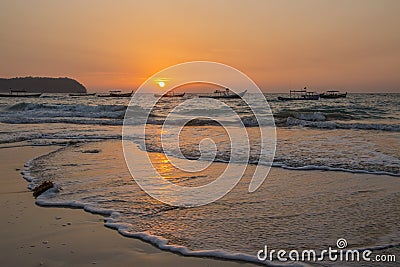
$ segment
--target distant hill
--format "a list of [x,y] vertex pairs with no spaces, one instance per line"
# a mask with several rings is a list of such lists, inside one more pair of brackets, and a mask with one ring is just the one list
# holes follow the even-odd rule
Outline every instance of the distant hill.
[[0,78],[0,92],[9,92],[10,89],[15,90],[26,90],[27,92],[38,93],[87,93],[86,88],[82,84],[75,80],[70,78],[60,78],[38,77],[18,77],[8,79],[4,78]]

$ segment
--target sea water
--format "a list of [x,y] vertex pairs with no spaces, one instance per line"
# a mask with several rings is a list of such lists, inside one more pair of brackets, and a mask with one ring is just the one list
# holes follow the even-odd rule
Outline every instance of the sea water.
[[[48,192],[37,199],[40,205],[62,205],[82,207],[88,211],[108,215],[106,225],[119,230],[122,234],[144,239],[162,248],[188,254],[257,261],[255,254],[266,245],[278,249],[323,249],[334,245],[338,238],[347,238],[353,248],[396,248],[400,243],[400,236],[397,220],[399,216],[400,184],[398,178],[400,174],[400,94],[349,94],[347,98],[315,101],[276,101],[277,95],[266,95],[273,114],[277,137],[277,145],[272,170],[264,183],[256,192],[249,194],[247,190],[251,174],[257,164],[269,164],[259,159],[258,127],[270,127],[274,125],[259,125],[239,99],[226,101],[238,113],[249,134],[251,147],[250,158],[236,158],[234,164],[249,164],[243,179],[227,196],[211,204],[195,208],[172,207],[154,200],[139,188],[126,168],[121,146],[121,128],[129,99],[115,98],[80,97],[76,98],[60,95],[28,99],[0,99],[0,142],[8,146],[60,144],[60,150],[28,162],[24,177],[31,181],[31,188],[44,180],[52,180],[63,189],[58,192]],[[160,172],[174,183],[191,186],[202,185],[214,180],[230,161],[230,144],[223,128],[213,120],[203,119],[208,116],[215,117],[229,124],[235,120],[227,116],[223,106],[186,107],[177,111],[176,121],[192,115],[202,116],[200,120],[194,120],[182,130],[179,149],[187,160],[202,157],[198,144],[205,137],[213,139],[218,149],[216,155],[206,155],[201,159],[214,161],[208,170],[193,174],[177,172],[166,163],[166,155],[179,157],[179,151],[167,137],[160,141],[161,126],[170,110],[186,99],[162,99],[150,113],[145,137],[140,134],[130,136],[131,142],[139,144],[144,137],[147,145],[135,149],[145,149]],[[142,106],[133,108],[146,110],[153,95],[142,95]],[[245,98],[256,97],[248,93]]]

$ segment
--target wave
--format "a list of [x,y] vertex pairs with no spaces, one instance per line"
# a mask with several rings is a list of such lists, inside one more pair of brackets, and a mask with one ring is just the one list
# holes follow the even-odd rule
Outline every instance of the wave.
[[395,173],[387,171],[371,170],[354,169],[348,168],[335,167],[325,166],[312,165],[296,166],[292,166],[282,163],[275,162],[271,165],[274,167],[279,167],[290,170],[311,170],[332,171],[337,171],[355,173],[373,174],[378,175],[386,175],[391,176],[400,177],[400,173]]
[[122,235],[127,237],[138,238],[142,240],[150,243],[162,250],[168,251],[179,254],[184,256],[203,257],[217,258],[218,259],[239,261],[255,263],[270,266],[307,266],[307,265],[298,263],[294,264],[294,263],[287,264],[282,263],[278,264],[274,264],[270,261],[261,261],[255,256],[243,253],[235,253],[229,252],[222,250],[199,250],[193,251],[184,246],[174,245],[168,244],[169,240],[162,237],[150,234],[146,232],[139,232],[133,233],[129,231],[132,225],[123,223],[115,223],[108,219],[105,225],[110,228],[115,229]]
[[[230,159],[230,153],[226,152],[225,153],[220,151],[215,157],[211,156],[211,158],[203,157],[203,160],[211,160],[214,162],[225,163],[244,164],[259,165],[257,164],[268,166],[277,167],[290,170],[309,170],[334,171],[356,173],[360,173],[400,177],[400,172],[399,168],[390,168],[384,163],[378,165],[369,166],[368,164],[361,167],[357,165],[351,165],[347,162],[341,162],[338,167],[338,162],[330,162],[325,165],[317,165],[311,164],[305,161],[300,163],[298,158],[277,159],[278,157],[276,154],[273,162],[265,162],[259,160],[258,156],[252,156],[248,159],[238,159],[234,161]],[[169,150],[165,151],[164,148],[154,144],[147,143],[145,148],[139,142],[138,147],[143,151],[161,153],[177,158],[191,160],[198,160],[200,157],[199,151],[189,151],[185,150],[182,154]],[[290,157],[290,154],[286,154],[285,157]],[[328,166],[331,164],[335,166]]]
[[[106,209],[98,208],[92,205],[79,201],[58,201],[53,198],[58,192],[59,184],[58,186],[55,182],[53,187],[37,197],[35,203],[40,206],[47,207],[56,207],[79,208],[89,213],[102,215],[106,217],[104,221],[104,226],[116,230],[123,236],[131,238],[137,238],[146,242],[150,243],[161,250],[173,252],[184,256],[201,257],[206,257],[226,260],[230,260],[256,263],[268,266],[287,266],[283,263],[275,264],[269,261],[259,261],[256,256],[243,253],[235,253],[222,250],[191,250],[184,246],[169,244],[169,240],[163,237],[151,234],[147,232],[132,232],[133,226],[132,224],[121,222],[119,220],[120,214],[117,210],[111,209]],[[53,153],[55,153],[65,148],[61,148],[54,151],[30,160],[24,165],[24,169],[22,172],[23,178],[29,182],[28,188],[32,190],[36,184],[35,183],[36,178],[31,175],[30,170],[33,165],[33,161]],[[308,265],[297,263],[295,264],[291,263],[290,266],[306,266]]]
[[[275,109],[274,114],[275,117],[280,118],[294,117],[295,118],[309,120],[314,120],[314,118],[304,118],[303,116],[313,115],[314,114],[318,116],[322,115],[325,118],[321,120],[344,120],[379,119],[385,119],[389,111],[377,107],[365,106],[359,104],[355,105],[343,104],[328,105],[324,104],[325,105],[314,105],[310,107],[296,107],[292,109],[284,108],[279,109]],[[319,120],[318,118],[315,119]]]
[[[240,120],[236,120],[220,119],[217,120],[205,118],[198,118],[188,121],[185,119],[180,119],[168,120],[168,125],[175,125],[180,126],[178,125],[195,126],[219,126],[223,125],[230,126],[236,126],[240,127],[242,123],[246,127],[257,127],[258,125],[265,126],[275,126],[274,122],[271,120],[258,121],[255,117],[242,117],[240,123]],[[155,119],[151,117],[147,122],[147,124],[161,125],[165,123],[164,118]]]
[[95,125],[106,125],[115,126],[122,125],[123,123],[122,119],[100,118],[96,118],[90,117],[92,118],[76,117],[30,117],[10,116],[5,117],[0,117],[0,123],[17,124],[33,124],[56,123],[68,123],[72,124]]
[[323,121],[327,120],[327,117],[321,112],[302,112],[292,111],[288,111],[284,110],[286,111],[281,111],[274,114],[274,117],[278,119],[286,119],[290,117],[291,117],[303,120],[314,121]]
[[52,104],[32,103],[28,103],[23,102],[12,105],[4,107],[3,109],[8,110],[16,111],[39,110],[52,110],[73,111],[92,112],[111,111],[113,112],[118,111],[125,111],[127,107],[123,105],[92,105],[94,106],[87,105],[75,104],[71,105],[63,104]]
[[[29,103],[23,102],[10,105],[4,105],[0,107],[0,122],[11,124],[66,123],[96,125],[123,125],[127,109],[127,105],[102,105],[80,104],[61,104]],[[294,110],[288,109],[281,109],[273,112],[274,122],[269,115],[262,117],[260,122],[253,116],[246,113],[240,114],[241,121],[245,127],[272,126],[284,127],[293,126],[297,126],[324,129],[339,129],[374,130],[400,132],[400,124],[380,123],[370,123],[359,119],[366,116],[364,113],[352,114],[346,108],[332,107],[319,108],[302,108]],[[160,113],[153,111],[146,122],[146,116],[142,116],[148,112],[139,106],[132,106],[128,111],[129,119],[124,122],[132,125],[145,123],[157,125],[165,124],[166,114]],[[186,126],[216,126],[221,125],[216,120],[203,118],[198,114],[199,118],[190,121]],[[234,118],[227,118],[221,117],[220,119],[224,124],[233,126],[238,125],[239,121]],[[182,113],[195,114],[202,111],[204,116],[208,114],[208,110],[197,109],[195,110],[183,110]],[[187,121],[183,118],[178,118],[168,121],[172,124],[179,125]],[[216,110],[212,110],[213,115],[214,113],[223,114],[224,110],[220,109],[220,113]],[[374,118],[369,115],[369,119]],[[350,120],[353,122],[345,122]]]
[[96,133],[92,134],[88,133],[80,133],[74,134],[72,131],[67,133],[50,133],[46,134],[42,133],[34,133],[23,135],[19,135],[9,136],[0,139],[0,144],[4,144],[17,143],[27,141],[29,141],[29,145],[42,145],[63,144],[67,144],[79,142],[93,141],[106,140],[118,140],[122,139],[122,135],[118,134],[100,134]]
[[[391,131],[396,132],[400,132],[400,124],[365,123],[361,122],[357,123],[349,123],[333,121],[327,121],[327,118],[323,114],[316,112],[311,113],[295,113],[295,117],[289,117],[282,120],[275,118],[275,122],[269,119],[258,120],[253,116],[241,117],[241,121],[245,127],[256,127],[260,126],[264,127],[279,126],[277,127],[297,126],[326,129],[368,130]],[[192,126],[216,126],[221,125],[217,121],[209,119],[194,119],[185,125]],[[150,120],[146,123],[160,125],[164,123],[164,119]],[[222,121],[227,125],[237,126],[239,122],[231,121]],[[180,125],[180,120],[175,120],[174,122],[170,122],[171,124]]]
[[2,111],[8,113],[13,112],[10,114],[17,112],[30,112],[26,115],[34,115],[41,117],[79,117],[102,118],[122,118],[124,117],[127,106],[121,105],[97,105],[67,104],[52,104],[32,103],[28,103],[22,102],[9,106],[3,107]]
[[[69,201],[63,201],[55,200],[59,187],[56,183],[53,188],[47,191],[38,197],[35,202],[38,206],[55,207],[59,207],[80,208],[87,212],[95,214],[100,214],[106,217],[104,221],[104,226],[116,230],[122,235],[129,238],[136,238],[149,243],[162,250],[171,252],[186,256],[199,257],[207,257],[226,260],[230,260],[248,262],[269,266],[310,266],[306,263],[294,262],[287,263],[276,261],[259,261],[256,256],[244,253],[229,252],[221,249],[199,250],[191,250],[187,247],[174,244],[170,244],[168,239],[158,235],[154,235],[148,232],[137,232],[133,231],[135,225],[121,221],[121,214],[118,210],[112,209],[99,208],[91,204],[80,201],[73,200]],[[30,171],[34,164],[34,158],[25,164],[25,168],[22,172],[23,176],[29,183],[30,190],[34,187],[36,178],[31,175]],[[365,247],[352,248],[352,250],[364,251],[366,250],[377,251],[400,246],[399,242],[390,244],[378,244]],[[47,154],[37,157],[36,159],[46,156],[53,153],[56,153],[65,148],[61,148]],[[316,257],[320,257],[319,253]]]
[[391,124],[369,123],[347,123],[328,121],[310,121],[289,117],[286,121],[286,126],[298,126],[315,128],[324,129],[345,129],[368,130],[376,130],[387,131],[400,132],[400,124]]
[[[125,223],[119,221],[120,214],[117,210],[111,209],[106,209],[98,208],[92,205],[79,201],[60,201],[54,200],[54,196],[58,193],[59,185],[55,183],[53,187],[36,198],[35,203],[40,206],[49,207],[59,207],[80,208],[87,212],[106,216],[104,225],[109,228],[117,230],[121,235],[132,238],[137,238],[150,243],[159,249],[176,253],[186,256],[202,257],[206,257],[247,262],[251,262],[271,266],[284,266],[283,263],[276,265],[268,261],[259,261],[256,256],[243,253],[234,253],[221,250],[199,250],[193,251],[184,246],[169,244],[169,240],[163,237],[150,234],[146,232],[132,232],[133,224]],[[24,179],[30,183],[28,187],[31,191],[36,185],[35,181],[37,179],[32,175],[30,171],[33,166],[33,162],[38,159],[58,152],[66,148],[60,148],[49,153],[30,160],[24,165],[24,169],[21,173]],[[290,266],[307,266],[302,264],[293,265],[291,262]]]

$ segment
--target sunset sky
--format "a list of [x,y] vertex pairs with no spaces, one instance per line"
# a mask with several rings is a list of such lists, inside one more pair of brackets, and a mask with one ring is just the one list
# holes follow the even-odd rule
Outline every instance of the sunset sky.
[[400,92],[400,1],[396,0],[325,0],[269,1],[265,0],[235,1],[230,0],[190,1],[185,0],[115,1],[59,1],[55,0],[19,1],[12,0],[0,2],[0,77],[37,76],[72,77],[81,82],[91,91],[102,91],[114,88],[127,90],[136,88],[150,76],[166,67],[187,61],[201,60],[221,62],[236,68],[245,73],[256,82],[264,92],[285,92],[289,89],[307,86],[315,90],[339,89],[354,92]]

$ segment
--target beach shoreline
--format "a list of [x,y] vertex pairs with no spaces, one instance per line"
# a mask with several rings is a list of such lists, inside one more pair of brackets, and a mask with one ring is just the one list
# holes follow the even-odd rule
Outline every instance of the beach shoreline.
[[0,162],[3,175],[0,184],[1,210],[3,218],[1,222],[1,232],[2,240],[0,244],[1,256],[0,265],[5,266],[78,266],[127,266],[131,265],[150,266],[255,266],[253,264],[236,261],[223,260],[201,257],[186,257],[173,253],[161,250],[150,244],[138,239],[123,237],[116,232],[104,227],[104,216],[93,214],[77,209],[53,207],[48,208],[36,206],[31,192],[27,188],[27,183],[22,177],[21,173],[25,163],[32,159],[56,150],[57,146],[14,146],[0,148]]

